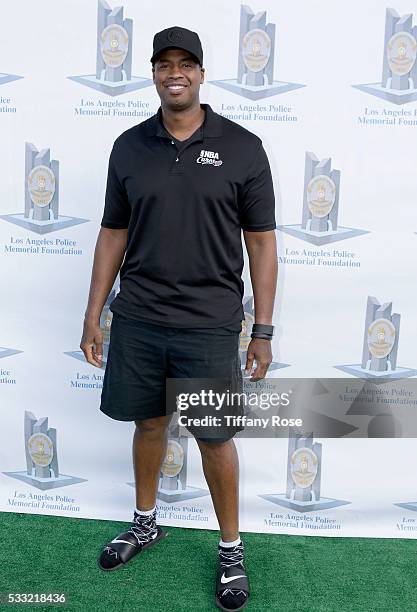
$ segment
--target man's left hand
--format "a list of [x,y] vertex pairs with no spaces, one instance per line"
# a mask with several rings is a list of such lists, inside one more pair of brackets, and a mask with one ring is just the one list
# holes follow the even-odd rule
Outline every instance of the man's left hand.
[[247,350],[247,358],[246,362],[245,373],[249,374],[252,369],[254,360],[256,360],[257,366],[250,379],[251,382],[256,382],[264,378],[267,372],[268,368],[272,361],[271,341],[258,338],[253,338],[250,343]]

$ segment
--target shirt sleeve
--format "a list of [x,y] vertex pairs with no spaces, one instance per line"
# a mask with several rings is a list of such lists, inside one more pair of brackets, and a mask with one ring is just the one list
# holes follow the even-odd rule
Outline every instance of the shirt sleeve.
[[266,231],[276,229],[275,214],[275,201],[272,178],[269,162],[265,151],[261,143],[256,156],[249,169],[247,178],[244,184],[242,192],[242,197],[239,208],[240,212],[240,222],[243,230],[252,231]]
[[101,223],[101,227],[112,229],[123,229],[128,228],[131,212],[131,208],[126,191],[117,174],[115,162],[115,148],[114,145],[109,159],[107,180],[104,211]]

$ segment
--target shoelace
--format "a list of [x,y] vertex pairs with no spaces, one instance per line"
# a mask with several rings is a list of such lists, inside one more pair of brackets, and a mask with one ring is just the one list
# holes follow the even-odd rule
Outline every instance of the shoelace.
[[156,518],[156,511],[152,515],[143,517],[135,513],[133,522],[128,532],[133,534],[137,540],[139,545],[147,542],[157,533]]
[[226,568],[234,565],[243,564],[243,542],[235,546],[229,550],[223,549],[224,548],[219,549],[220,562],[221,568]]

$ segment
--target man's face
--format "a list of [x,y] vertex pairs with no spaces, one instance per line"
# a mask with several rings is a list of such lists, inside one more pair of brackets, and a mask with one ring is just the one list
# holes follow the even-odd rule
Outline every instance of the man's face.
[[171,110],[184,110],[193,106],[199,99],[199,90],[200,86],[204,81],[204,70],[188,52],[178,49],[172,49],[160,53],[152,70],[155,86],[163,106]]

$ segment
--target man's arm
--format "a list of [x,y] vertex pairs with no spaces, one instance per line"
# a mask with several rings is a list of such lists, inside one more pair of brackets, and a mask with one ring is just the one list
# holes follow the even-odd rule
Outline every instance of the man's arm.
[[[255,232],[245,231],[243,233],[249,259],[250,274],[254,297],[255,317],[255,323],[271,325],[272,321],[278,269],[275,230]],[[257,338],[253,338],[248,347],[247,354],[246,371],[250,371],[253,364],[255,358],[258,366],[250,380],[255,381],[264,378],[272,360],[271,341]]]
[[126,248],[128,229],[110,229],[101,227],[96,243],[88,303],[85,315],[83,333],[80,346],[88,362],[97,367],[102,367],[103,341],[103,336],[100,326],[100,318],[103,307],[110,292],[122,263]]

